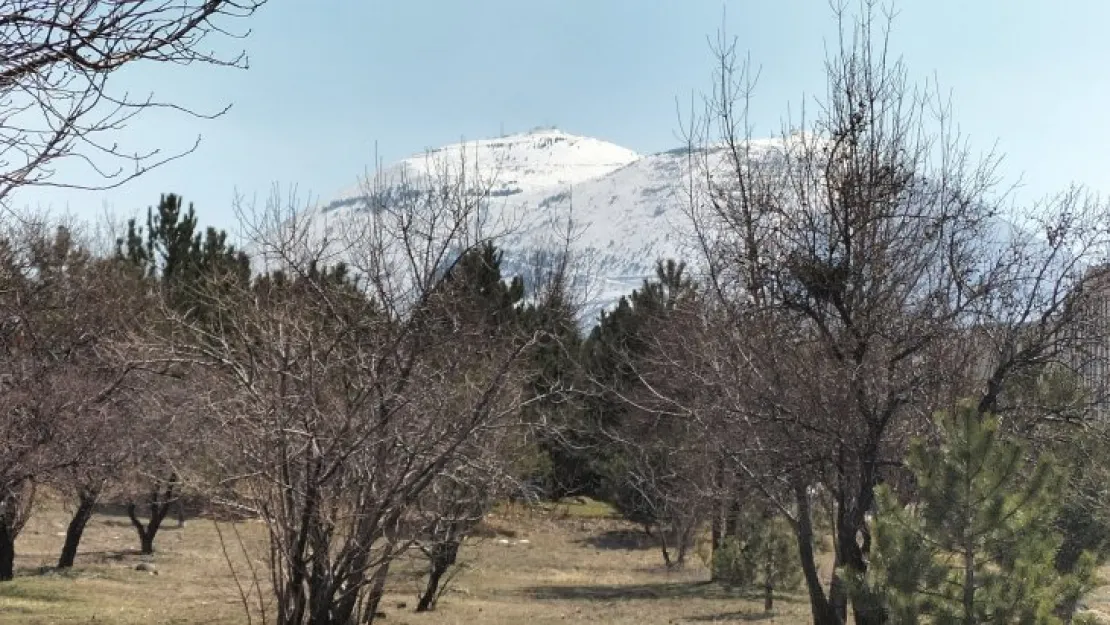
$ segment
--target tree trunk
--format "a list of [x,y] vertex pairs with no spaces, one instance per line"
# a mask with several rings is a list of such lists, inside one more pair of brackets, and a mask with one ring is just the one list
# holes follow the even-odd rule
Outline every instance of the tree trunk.
[[774,588],[772,583],[769,581],[765,583],[764,591],[764,608],[765,612],[769,612],[773,610],[774,592]]
[[370,591],[367,598],[366,607],[364,614],[364,623],[371,625],[380,614],[378,610],[384,593],[385,585],[390,565],[390,561],[388,559],[374,572]]
[[678,544],[676,545],[677,553],[675,564],[675,568],[684,568],[687,554],[692,541],[692,537],[694,526],[691,524],[683,527],[677,536]]
[[14,578],[15,534],[10,524],[9,520],[0,515],[0,581],[9,581]]
[[133,502],[128,503],[128,516],[140,539],[140,552],[146,556],[154,553],[154,540],[162,523],[169,512],[171,506],[174,502],[174,490],[177,483],[177,475],[171,475],[164,493],[156,486],[152,489],[149,500],[149,522],[144,526],[137,516],[137,505]]
[[429,575],[426,587],[418,602],[415,612],[425,612],[434,610],[439,591],[442,578],[456,561],[459,547],[459,543],[453,539],[434,545],[429,562]]
[[797,538],[800,560],[809,596],[814,625],[844,625],[844,621],[833,611],[826,596],[818,573],[814,550],[814,538],[810,500],[804,484],[795,485],[795,497],[798,508],[798,517],[794,528]]
[[[875,474],[872,463],[864,462],[859,485],[854,502],[848,501],[848,495],[844,494],[839,498],[835,530],[838,536],[836,561],[838,565],[846,568],[856,575],[864,575],[867,570],[866,554],[870,547],[869,531],[866,525],[866,514],[871,508],[874,500]],[[882,606],[865,602],[853,601],[854,620],[857,625],[884,625],[888,616]],[[847,622],[847,607],[850,599],[847,584],[834,572],[829,595],[831,604],[842,622]],[[874,457],[874,453],[864,453],[866,459]],[[862,533],[862,546],[860,539]]]
[[433,567],[429,573],[428,581],[425,589],[419,600],[418,604],[415,611],[419,613],[433,610],[435,605],[435,597],[439,586],[440,580],[445,570],[439,567]]
[[144,525],[139,519],[137,515],[137,506],[133,503],[129,503],[127,509],[129,518],[140,540],[140,554],[147,555],[153,554],[153,543],[157,530],[157,525],[154,518],[151,518],[148,524]]
[[667,530],[661,527],[658,531],[658,537],[665,565],[668,569],[673,567],[672,561],[668,547],[667,538]]
[[741,503],[739,498],[734,498],[729,504],[726,515],[725,536],[735,537],[740,534],[739,525],[741,514]]
[[91,516],[96,503],[99,497],[99,489],[83,490],[78,494],[78,506],[67,528],[64,545],[56,568],[63,569],[69,568],[73,566],[83,532]]
[[723,518],[722,509],[723,505],[719,502],[715,502],[713,509],[713,514],[711,522],[711,545],[714,552],[720,549],[723,536]]

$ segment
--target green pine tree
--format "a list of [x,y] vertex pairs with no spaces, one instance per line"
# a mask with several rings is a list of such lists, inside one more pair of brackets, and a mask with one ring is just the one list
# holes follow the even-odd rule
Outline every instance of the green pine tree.
[[802,582],[801,570],[798,561],[795,533],[785,518],[759,506],[747,510],[737,522],[737,534],[724,538],[720,548],[713,553],[712,563],[714,579],[728,586],[763,590],[765,611],[772,611],[774,604],[775,593],[796,590]]
[[547,497],[558,499],[571,495],[597,495],[598,482],[593,460],[595,442],[590,434],[592,430],[582,417],[581,400],[572,390],[582,384],[576,358],[581,348],[582,338],[577,319],[577,312],[568,292],[568,277],[561,271],[550,277],[550,283],[529,294],[531,301],[520,308],[520,323],[525,336],[533,337],[536,344],[529,357],[531,372],[527,384],[529,393],[540,399],[525,409],[525,419],[532,427],[534,453],[528,461],[532,468],[527,478],[534,488]]
[[[1093,413],[1091,392],[1076,373],[1060,364],[1052,363],[1024,372],[1011,380],[1003,394],[1011,428],[1022,431],[1025,438],[1031,439],[1035,447],[1051,451],[1060,459],[1059,468],[1064,475],[1065,485],[1055,525],[1063,538],[1055,559],[1057,572],[1070,575],[1088,564],[1083,554],[1091,554],[1098,565],[1104,564],[1110,556],[1110,470],[1110,458],[1103,452],[1110,437],[1110,425]],[[1075,598],[1064,597],[1056,612],[1065,621],[1071,619],[1077,609]]]
[[1053,564],[1062,539],[1054,524],[1059,512],[1062,474],[1046,454],[1030,464],[1025,446],[1000,434],[998,418],[979,415],[972,406],[963,406],[952,414],[941,414],[937,421],[944,439],[938,450],[917,439],[912,445],[906,462],[916,477],[918,493],[908,507],[885,485],[877,490],[878,511],[873,530],[872,561],[865,579],[852,579],[858,607],[885,611],[889,622],[899,624],[926,623],[972,625],[995,623],[1051,624],[1061,622],[1054,612],[1062,597],[1076,597],[1088,588],[1093,574],[1093,559],[1086,555],[1074,574],[1062,576]]
[[198,221],[192,204],[186,210],[181,196],[171,193],[162,195],[156,208],[148,209],[145,231],[134,219],[129,220],[127,235],[116,241],[116,258],[129,262],[160,285],[169,305],[178,311],[202,322],[209,321],[211,314],[211,298],[227,294],[231,283],[246,284],[250,279],[250,265],[247,255],[227,242],[227,232],[208,227],[203,233],[198,230]]

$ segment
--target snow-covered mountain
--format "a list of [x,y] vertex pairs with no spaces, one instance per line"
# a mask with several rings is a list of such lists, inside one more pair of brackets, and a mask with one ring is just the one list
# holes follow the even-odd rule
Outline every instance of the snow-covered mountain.
[[[505,254],[503,268],[508,275],[531,275],[537,252],[562,250],[570,224],[572,254],[585,274],[576,291],[582,296],[584,326],[595,322],[598,312],[654,276],[657,260],[670,258],[685,261],[695,269],[702,264],[687,211],[691,194],[704,192],[704,171],[715,172],[728,163],[723,149],[711,149],[694,160],[686,148],[646,155],[594,138],[573,135],[555,129],[538,131],[445,146],[418,154],[378,171],[375,181],[365,181],[318,205],[309,215],[316,235],[339,241],[358,217],[366,215],[368,189],[406,189],[404,180],[415,181],[409,190],[421,188],[420,178],[442,176],[454,181],[465,173],[465,187],[479,190],[487,200],[487,220],[500,235],[496,243]],[[782,165],[783,138],[754,141],[749,146],[753,163],[774,168]],[[1003,251],[1016,233],[1012,221],[1001,219],[984,232],[989,244]]]
[[[572,250],[589,274],[585,315],[591,321],[600,310],[653,275],[658,258],[690,258],[687,218],[682,209],[688,200],[689,158],[685,149],[646,155],[601,140],[569,134],[558,130],[543,130],[497,138],[450,145],[415,155],[385,169],[379,174],[384,180],[413,179],[432,174],[439,167],[462,168],[489,187],[491,220],[507,226],[498,243],[505,252],[505,270],[525,274],[534,251],[556,249],[563,244],[570,223]],[[331,229],[343,227],[343,223],[365,206],[365,183],[341,193],[316,209]]]

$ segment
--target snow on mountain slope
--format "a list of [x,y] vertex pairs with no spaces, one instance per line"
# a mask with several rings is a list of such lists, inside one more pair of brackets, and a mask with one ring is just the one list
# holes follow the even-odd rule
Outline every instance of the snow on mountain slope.
[[[486,193],[489,222],[510,225],[496,242],[504,252],[503,269],[507,275],[531,276],[536,252],[560,252],[570,219],[571,251],[587,272],[585,283],[576,285],[584,307],[582,323],[592,325],[600,311],[641,285],[644,279],[654,276],[657,260],[672,258],[686,262],[696,270],[700,256],[686,209],[689,204],[692,166],[696,168],[693,193],[704,193],[703,166],[712,172],[723,171],[722,181],[729,179],[725,150],[717,148],[698,155],[700,163],[693,163],[686,148],[645,155],[604,141],[550,129],[442,147],[404,160],[381,171],[376,188],[397,189],[396,182],[403,175],[413,182],[424,176],[457,176],[463,163],[471,193]],[[356,219],[365,214],[367,184],[341,193],[309,214],[315,236],[342,242],[344,232],[357,232]],[[773,168],[782,167],[783,138],[754,141],[750,146],[753,164]],[[984,233],[999,249],[1015,235],[1003,228]],[[343,250],[328,260],[341,260]]]
[[[467,174],[476,174],[477,184],[487,185],[493,199],[538,192],[562,185],[571,185],[602,176],[641,158],[636,152],[598,139],[573,135],[557,130],[538,130],[532,132],[439,147],[405,159],[382,172],[387,177],[403,174],[410,177],[432,176],[452,173],[464,166]],[[363,194],[363,185],[357,185],[339,195],[321,210],[327,211],[358,204]]]
[[[645,156],[601,140],[546,130],[442,147],[405,160],[381,172],[385,180],[402,173],[410,178],[445,173],[441,167],[458,168],[463,161],[468,172],[476,171],[478,180],[492,181],[489,203],[491,217],[514,225],[497,243],[505,251],[504,266],[506,273],[528,275],[533,252],[559,248],[571,219],[572,251],[590,272],[585,298],[584,323],[592,322],[600,311],[654,275],[656,261],[663,258],[696,259],[690,240],[691,231],[683,207],[687,205],[690,165],[688,151],[681,149]],[[317,209],[318,227],[333,232],[364,205],[362,186],[343,193]]]

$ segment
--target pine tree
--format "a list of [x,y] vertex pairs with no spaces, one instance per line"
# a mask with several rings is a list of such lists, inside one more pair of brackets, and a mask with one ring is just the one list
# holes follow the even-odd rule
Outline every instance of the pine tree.
[[[1090,391],[1076,372],[1052,362],[1014,377],[1005,389],[1004,396],[1012,428],[1019,430],[1037,446],[1051,451],[1058,456],[1065,483],[1055,525],[1063,539],[1055,557],[1057,572],[1070,575],[1088,564],[1083,555],[1089,553],[1100,566],[1110,557],[1110,507],[1110,458],[1103,452],[1110,437],[1110,425],[1091,412],[1092,400]],[[1066,621],[1070,620],[1076,611],[1076,598],[1064,598],[1058,607],[1057,616]]]
[[712,566],[715,580],[728,586],[755,588],[763,591],[765,611],[772,611],[774,604],[775,592],[796,590],[802,581],[801,570],[798,564],[796,539],[793,530],[785,519],[762,506],[757,505],[745,510],[736,521],[736,533],[723,539],[721,547],[713,553]]
[[535,338],[536,344],[530,355],[530,365],[533,371],[528,382],[528,392],[541,399],[524,410],[535,437],[535,454],[528,461],[533,467],[528,481],[546,496],[557,499],[572,495],[598,495],[599,483],[593,464],[594,441],[590,434],[592,430],[582,417],[580,398],[569,393],[580,381],[577,357],[583,343],[576,312],[568,291],[568,276],[557,260],[556,267],[546,279],[546,284],[532,284],[533,292],[528,294],[531,301],[520,308],[520,322],[525,335]]
[[[696,293],[693,283],[686,275],[684,264],[668,259],[657,264],[655,277],[626,297],[622,297],[613,311],[604,313],[585,346],[584,361],[591,380],[603,390],[587,405],[596,440],[593,462],[601,476],[604,497],[626,518],[650,530],[657,529],[664,559],[670,565],[681,566],[687,546],[700,515],[690,503],[693,499],[688,454],[675,453],[676,448],[691,437],[690,424],[676,418],[646,419],[643,410],[628,399],[645,392],[645,368],[650,360],[657,360],[660,337],[666,334],[678,311],[688,304]],[[668,542],[673,537],[678,556],[672,562]]]
[[458,261],[444,283],[446,288],[452,291],[453,305],[459,311],[468,311],[477,317],[478,321],[492,327],[503,327],[515,321],[518,313],[517,307],[524,294],[523,280],[517,276],[506,282],[502,274],[503,252],[497,249],[495,245],[488,242],[466,253]]
[[962,406],[956,411],[937,418],[944,439],[939,449],[931,449],[921,439],[912,444],[906,463],[916,476],[918,491],[914,502],[906,507],[886,485],[877,489],[878,511],[874,526],[873,559],[865,579],[852,579],[858,607],[885,611],[890,623],[905,624],[924,622],[969,625],[992,623],[1050,624],[1060,622],[1054,611],[1062,597],[1077,597],[1090,585],[1094,562],[1088,555],[1073,575],[1060,575],[1053,564],[1062,539],[1054,526],[1060,504],[1061,474],[1045,454],[1029,465],[1026,446],[1000,435],[998,418],[980,415],[972,406]]
[[205,302],[204,292],[210,297],[226,290],[226,280],[245,284],[250,278],[250,265],[247,255],[227,242],[227,232],[208,227],[203,233],[199,231],[194,207],[190,204],[185,211],[182,196],[171,193],[162,195],[156,208],[148,209],[145,231],[134,219],[129,220],[127,235],[116,242],[118,258],[129,262],[160,285],[170,306],[196,320],[206,321],[210,313]]

